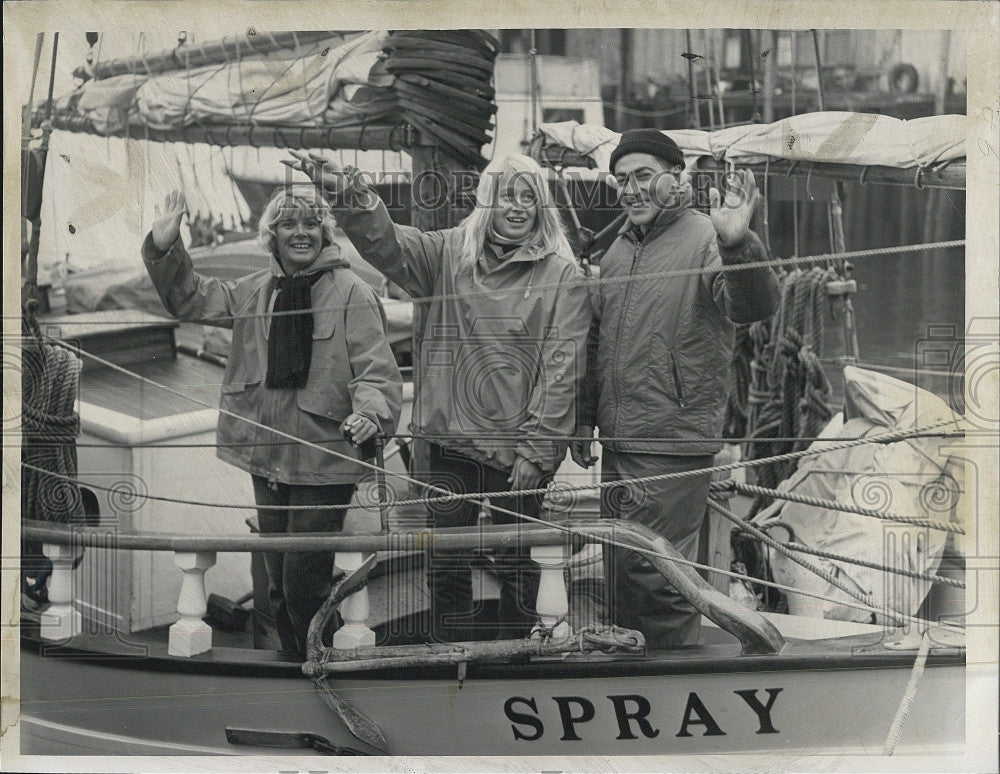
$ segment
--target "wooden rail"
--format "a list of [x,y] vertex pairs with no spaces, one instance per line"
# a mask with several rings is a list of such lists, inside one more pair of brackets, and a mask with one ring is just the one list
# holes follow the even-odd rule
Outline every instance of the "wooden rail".
[[[211,648],[211,634],[200,619],[205,609],[204,572],[215,563],[215,552],[306,551],[330,550],[346,557],[366,553],[420,549],[444,550],[519,547],[530,548],[532,557],[542,568],[537,604],[542,623],[550,626],[566,617],[568,609],[564,572],[572,542],[601,543],[608,539],[643,552],[647,560],[703,615],[741,640],[743,654],[770,654],[779,652],[785,643],[776,628],[756,612],[737,603],[706,582],[691,566],[674,561],[683,558],[669,542],[645,526],[627,520],[566,520],[558,528],[535,524],[477,526],[379,534],[226,535],[194,536],[154,533],[115,534],[112,545],[108,546],[108,531],[99,527],[58,527],[48,523],[26,520],[22,522],[22,537],[43,543],[48,555],[66,558],[53,564],[52,590],[72,588],[73,557],[80,548],[91,545],[126,550],[174,551],[176,564],[186,574],[178,605],[179,620],[171,628],[170,653],[191,656]],[[64,640],[80,631],[79,615],[72,607],[70,594],[60,594],[48,612],[58,619],[42,626],[42,637]],[[349,649],[364,641],[368,589],[363,588],[344,601],[351,612],[352,636],[342,645]],[[559,633],[565,637],[569,631],[560,627]]]

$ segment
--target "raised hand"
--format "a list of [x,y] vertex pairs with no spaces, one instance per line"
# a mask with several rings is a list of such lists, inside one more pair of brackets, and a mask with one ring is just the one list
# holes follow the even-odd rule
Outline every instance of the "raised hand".
[[731,246],[740,242],[748,233],[750,223],[760,199],[754,175],[751,170],[740,170],[726,176],[727,186],[724,201],[717,188],[710,188],[710,215],[720,243],[725,246]]
[[179,237],[181,221],[186,211],[186,204],[184,194],[178,190],[174,190],[165,198],[162,212],[159,206],[154,207],[155,217],[151,230],[153,242],[157,249],[163,252],[167,251]]
[[326,192],[339,193],[345,190],[351,185],[357,186],[358,171],[352,167],[342,168],[333,160],[318,154],[293,151],[289,151],[294,160],[281,160],[283,164],[306,174],[312,182]]

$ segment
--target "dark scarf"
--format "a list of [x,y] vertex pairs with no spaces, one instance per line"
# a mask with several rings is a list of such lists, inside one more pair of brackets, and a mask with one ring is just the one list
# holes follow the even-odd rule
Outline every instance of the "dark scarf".
[[[277,291],[269,328],[266,388],[277,389],[286,388],[299,389],[304,387],[308,378],[311,362],[313,327],[313,315],[311,311],[311,288],[324,272],[316,272],[305,276],[282,276],[277,278],[275,286]],[[297,311],[303,312],[299,314],[290,314]]]

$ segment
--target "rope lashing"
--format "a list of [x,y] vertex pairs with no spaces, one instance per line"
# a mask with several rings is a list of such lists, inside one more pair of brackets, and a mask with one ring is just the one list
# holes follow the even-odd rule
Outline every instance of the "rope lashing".
[[787,549],[836,562],[845,563],[919,580],[923,580],[962,589],[966,589],[966,584],[958,580],[938,575],[931,572],[913,571],[834,553],[814,548],[795,541],[791,542],[781,542]]
[[[602,287],[636,281],[656,281],[677,277],[696,276],[767,267],[777,268],[820,263],[825,264],[832,259],[850,259],[955,248],[965,246],[965,239],[853,251],[834,254],[828,253],[809,256],[767,260],[702,268],[676,269],[637,275],[606,278],[589,278],[533,286],[533,292],[560,292],[579,285],[590,287],[595,283]],[[412,299],[414,304],[427,304],[435,301],[489,299],[496,299],[506,294],[521,294],[524,290],[511,288],[483,291],[425,296]],[[222,322],[292,314],[303,314],[316,311],[327,312],[344,311],[345,306],[325,306],[299,310],[269,313],[253,313],[213,317],[211,321],[190,319],[186,322],[210,322],[215,325]],[[114,322],[60,320],[60,326],[76,324],[95,325],[99,324],[120,325],[125,321],[118,317]]]
[[[781,462],[871,443],[890,443],[922,435],[945,424],[953,424],[951,419],[916,430],[863,437],[830,444],[818,449],[809,449],[756,460],[745,460],[686,471],[680,471],[630,479],[626,483],[633,485],[735,470],[740,468],[762,466],[776,461]],[[622,485],[621,480],[590,484],[570,485],[531,489],[469,493],[453,493],[398,473],[385,469],[384,472],[422,489],[441,492],[439,496],[394,501],[390,504],[395,507],[414,505],[438,504],[468,500],[477,502],[485,498],[503,499],[519,496],[552,494],[561,497],[573,492],[594,491]],[[273,509],[267,506],[201,501],[151,495],[118,488],[87,483],[93,489],[175,504],[224,509],[262,510]],[[360,461],[324,447],[301,441],[304,445],[312,446],[338,458],[347,459],[363,467],[378,470],[376,465]],[[344,509],[344,505],[313,505],[309,506],[273,506],[279,510],[312,509]],[[364,501],[353,507],[372,508],[378,507],[379,503]],[[492,505],[493,510],[527,518],[520,514]],[[193,398],[188,398],[194,402],[201,402]],[[279,435],[284,433],[274,430]]]
[[964,528],[957,524],[916,517],[910,517],[882,510],[863,507],[855,504],[843,503],[791,492],[757,486],[731,480],[722,482],[713,482],[710,488],[714,491],[732,490],[741,493],[768,497],[830,510],[835,510],[890,521],[937,530],[954,534],[966,534]]
[[862,594],[847,586],[827,571],[801,558],[783,544],[773,538],[760,529],[737,516],[710,497],[708,501],[708,506],[714,510],[734,524],[738,529],[753,536],[790,560],[814,574],[852,598],[872,607],[878,612],[892,620],[903,619],[906,615],[887,606],[874,603],[869,594]]

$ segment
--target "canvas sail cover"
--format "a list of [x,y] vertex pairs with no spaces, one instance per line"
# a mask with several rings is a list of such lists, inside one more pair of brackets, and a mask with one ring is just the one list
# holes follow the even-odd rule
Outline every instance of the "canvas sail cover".
[[[961,464],[948,456],[948,442],[939,437],[916,437],[893,443],[870,443],[804,458],[794,474],[778,486],[780,490],[936,522],[961,521],[963,508]],[[948,532],[776,499],[753,520],[780,541],[792,540],[813,549],[907,571],[935,573],[950,536]],[[939,432],[955,432],[958,416],[937,396],[911,384],[868,370],[845,366],[845,420],[838,416],[810,449],[843,439],[913,430],[939,424]],[[840,584],[869,597],[872,603],[908,615],[915,614],[930,590],[931,582],[853,564],[799,553],[799,557],[831,574]],[[770,560],[775,581],[829,599],[852,603],[856,601],[839,588],[781,554],[771,551]],[[872,623],[872,613],[843,604],[790,593],[788,599],[791,614]],[[878,614],[874,623],[894,623],[893,616]]]
[[358,138],[325,142],[335,147],[366,147],[364,129],[374,126],[393,129],[406,125],[438,143],[477,169],[486,165],[480,149],[490,141],[494,112],[492,77],[499,43],[483,30],[377,30],[368,32],[284,33],[266,36],[266,47],[257,42],[261,34],[195,46],[184,44],[165,52],[96,64],[92,78],[57,102],[53,120],[55,128],[111,136],[146,137],[160,141],[190,141],[202,130],[208,133],[195,139],[223,145],[307,147],[306,130],[362,130]]
[[[752,124],[731,127],[713,132],[694,130],[672,130],[664,132],[678,144],[684,154],[687,168],[692,168],[700,158],[710,157],[717,161],[738,164],[753,164],[777,159],[793,161],[907,168],[926,168],[965,158],[965,146],[968,130],[968,117],[964,115],[943,115],[907,120],[877,114],[827,111],[796,115],[770,124]],[[601,126],[570,122],[542,124],[539,128],[546,142],[569,149],[592,159],[599,170],[608,170],[610,157],[620,138],[620,134]]]
[[247,58],[236,58],[221,65],[211,64],[144,75],[129,73],[86,82],[76,96],[75,112],[90,117],[97,132],[108,134],[132,124],[163,130],[205,122],[214,123],[241,122],[265,124],[318,126],[324,124],[324,115],[335,96],[349,102],[362,86],[387,86],[393,78],[376,67],[388,33],[376,30],[345,41],[343,35],[333,35],[293,49],[286,48]]

